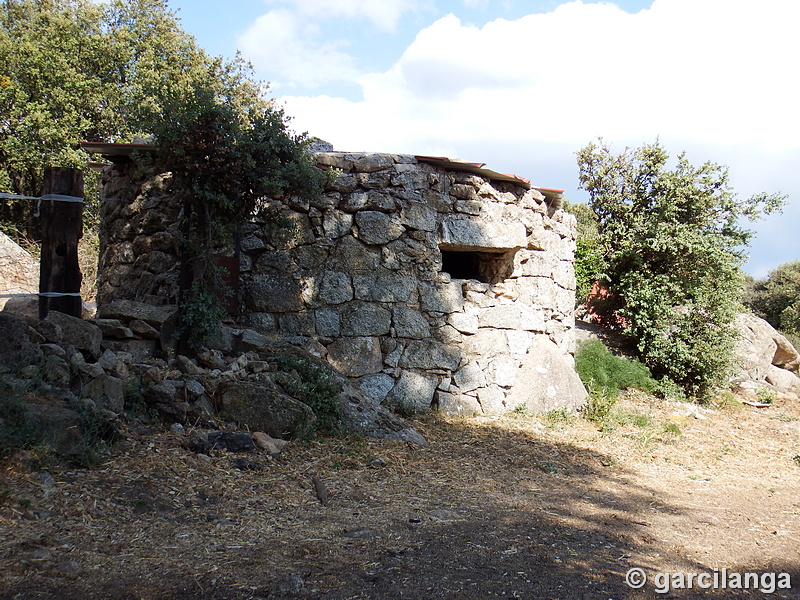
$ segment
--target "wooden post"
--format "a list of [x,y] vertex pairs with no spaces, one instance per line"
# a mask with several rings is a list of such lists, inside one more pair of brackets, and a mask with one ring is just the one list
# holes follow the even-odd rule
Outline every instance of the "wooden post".
[[[78,242],[82,236],[82,221],[84,203],[48,200],[42,200],[40,206],[40,219],[42,234],[39,292],[79,293],[82,279],[78,261]],[[47,167],[44,174],[43,195],[54,194],[84,198],[83,174],[79,169]],[[82,300],[80,296],[58,296],[50,297],[39,295],[39,317],[43,320],[51,309],[80,318],[82,317]]]

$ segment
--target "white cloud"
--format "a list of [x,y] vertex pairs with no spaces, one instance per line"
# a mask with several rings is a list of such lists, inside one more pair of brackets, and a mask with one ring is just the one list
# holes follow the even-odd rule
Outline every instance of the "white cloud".
[[382,31],[391,32],[395,31],[398,22],[405,13],[412,12],[418,8],[420,3],[413,0],[382,0],[378,2],[374,0],[267,0],[273,4],[288,5],[297,13],[317,20],[340,17],[351,19],[366,19]]
[[259,17],[239,39],[240,49],[256,67],[266,69],[278,79],[272,83],[275,89],[299,85],[313,87],[337,81],[351,81],[359,75],[353,57],[340,50],[345,42],[327,42],[321,41],[318,28],[313,24],[307,22],[294,13],[278,9]]
[[[464,25],[454,15],[445,16],[421,31],[392,69],[356,79],[364,91],[364,102],[358,104],[359,111],[381,111],[394,120],[403,119],[406,128],[440,133],[444,139],[499,137],[515,140],[560,140],[584,142],[598,135],[621,139],[651,138],[666,134],[698,141],[712,140],[724,144],[752,144],[775,150],[794,147],[800,142],[800,120],[795,117],[796,92],[793,76],[794,24],[800,21],[800,4],[794,0],[763,0],[757,3],[722,0],[655,0],[651,8],[632,16],[611,4],[584,4],[578,1],[562,5],[551,13],[532,15],[513,21],[498,19],[480,28]],[[313,100],[305,100],[303,118],[315,109]],[[326,106],[330,99],[320,98],[319,106]],[[372,128],[364,127],[364,135],[370,137]],[[325,128],[337,130],[336,123]]]
[[[547,186],[565,188],[569,196],[579,196],[574,151],[600,135],[620,148],[660,138],[671,153],[694,148],[700,150],[689,159],[697,163],[709,160],[730,166],[736,189],[743,198],[761,191],[790,193],[790,204],[783,219],[769,219],[752,249],[759,272],[800,256],[800,243],[795,235],[776,231],[800,215],[800,186],[789,158],[800,156],[800,124],[796,78],[796,24],[800,22],[800,3],[795,0],[655,0],[650,8],[631,15],[609,3],[569,2],[546,14],[534,14],[512,21],[498,19],[477,29],[448,14],[421,31],[392,68],[384,72],[353,75],[364,96],[357,102],[328,96],[284,98],[288,114],[294,115],[296,127],[328,140],[340,149],[442,154],[489,162],[491,167],[531,177]],[[781,239],[780,255],[769,258],[769,244]]]

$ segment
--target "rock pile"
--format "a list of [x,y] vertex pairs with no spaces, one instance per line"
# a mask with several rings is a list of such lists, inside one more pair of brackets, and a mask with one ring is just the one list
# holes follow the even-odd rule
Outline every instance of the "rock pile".
[[[404,421],[349,385],[346,378],[312,355],[290,345],[245,329],[223,328],[215,349],[205,349],[194,360],[185,356],[159,357],[160,341],[153,338],[172,314],[166,309],[126,301],[106,305],[100,319],[82,320],[54,311],[33,327],[15,315],[0,312],[0,333],[6,342],[0,347],[0,380],[12,392],[3,398],[4,412],[16,396],[20,410],[38,423],[46,444],[63,455],[83,454],[88,420],[94,420],[110,431],[120,431],[124,414],[143,432],[148,428],[154,410],[166,421],[193,428],[216,429],[223,425],[232,431],[254,431],[250,447],[275,448],[278,440],[303,436],[311,432],[319,417],[304,400],[303,374],[282,370],[288,356],[292,365],[310,365],[320,377],[328,378],[333,416],[341,427],[367,436],[425,444],[424,438]],[[295,387],[284,385],[288,379],[297,383]],[[0,424],[2,438],[5,424]]]

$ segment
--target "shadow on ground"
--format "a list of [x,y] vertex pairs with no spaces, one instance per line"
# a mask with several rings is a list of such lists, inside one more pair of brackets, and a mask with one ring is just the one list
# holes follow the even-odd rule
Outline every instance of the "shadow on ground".
[[[0,599],[240,600],[251,598],[290,599],[432,599],[475,600],[491,598],[614,600],[648,598],[799,598],[792,590],[776,589],[774,595],[751,589],[658,589],[652,579],[657,572],[713,572],[710,568],[693,562],[663,543],[649,523],[654,513],[681,515],[680,510],[608,456],[527,431],[477,425],[471,421],[443,423],[432,420],[421,425],[431,444],[422,450],[369,442],[376,453],[391,447],[397,468],[366,469],[333,460],[335,439],[304,450],[328,485],[332,502],[324,507],[313,499],[266,513],[260,522],[243,518],[224,536],[206,526],[204,513],[192,505],[165,515],[170,489],[192,473],[159,471],[146,491],[160,511],[141,511],[138,516],[141,539],[137,548],[118,555],[89,540],[70,539],[69,526],[51,533],[75,545],[75,572],[31,568],[9,588],[4,586]],[[249,490],[273,503],[275,471],[242,471],[214,502],[224,503]],[[728,572],[790,572],[792,582],[800,582],[800,570],[793,560],[767,556],[760,565],[726,565]],[[639,591],[625,584],[626,572],[633,567],[643,568],[651,580]],[[93,520],[91,527],[100,537],[116,526],[111,515]],[[195,539],[190,547],[165,545],[164,540],[190,534]],[[281,465],[288,473],[302,459],[295,457]]]

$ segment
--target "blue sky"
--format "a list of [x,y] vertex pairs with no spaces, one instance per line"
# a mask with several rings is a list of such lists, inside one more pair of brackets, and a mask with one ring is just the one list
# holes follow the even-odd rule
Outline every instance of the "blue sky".
[[564,189],[568,198],[582,202],[587,197],[579,188],[575,152],[600,135],[619,150],[658,139],[673,155],[685,150],[694,164],[710,160],[730,167],[732,185],[742,198],[764,191],[790,195],[785,212],[756,223],[747,271],[758,277],[782,263],[800,259],[800,168],[800,121],[796,70],[800,58],[795,29],[800,20],[800,2],[794,0],[619,0],[612,2],[537,0],[241,0],[225,4],[216,0],[170,0],[184,27],[211,54],[232,57],[238,49],[254,65],[257,77],[270,83],[272,96],[285,107],[294,128],[328,140],[339,150],[360,150],[442,155],[487,163],[493,169],[529,177],[538,186]]

